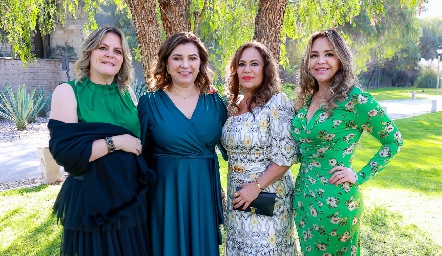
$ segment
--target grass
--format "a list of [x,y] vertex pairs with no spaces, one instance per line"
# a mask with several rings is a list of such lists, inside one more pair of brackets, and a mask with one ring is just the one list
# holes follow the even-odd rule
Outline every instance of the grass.
[[[373,96],[377,101],[390,100],[411,99],[413,91],[417,92],[416,97],[418,99],[425,99],[432,96],[442,96],[442,90],[437,94],[436,93],[436,89],[430,88],[403,87],[386,87],[382,88],[378,88],[366,89],[366,91],[373,95]],[[294,96],[294,85],[290,84],[282,84],[282,90],[291,100]]]
[[[372,180],[363,185],[364,200],[365,208],[361,233],[362,255],[381,255],[386,256],[407,255],[442,255],[442,217],[440,213],[442,208],[442,122],[442,112],[438,112],[415,117],[397,120],[395,122],[401,131],[405,142],[403,150],[396,156],[385,170],[380,173]],[[59,190],[59,185],[42,185],[37,187],[0,192],[0,255],[58,255],[61,238],[61,229],[51,213],[52,205]],[[379,143],[368,135],[364,135],[355,157],[353,166],[355,170],[359,170],[378,149]],[[227,171],[227,165],[226,161],[220,161],[222,186],[226,189]],[[404,93],[394,87],[392,92],[387,90],[375,89],[376,93],[383,94],[392,94],[391,99]],[[290,170],[296,176],[298,165],[294,165]],[[376,99],[381,100],[374,94]]]

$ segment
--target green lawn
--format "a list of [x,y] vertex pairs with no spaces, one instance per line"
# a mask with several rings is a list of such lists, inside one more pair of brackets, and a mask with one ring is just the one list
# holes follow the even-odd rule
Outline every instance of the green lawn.
[[[374,98],[378,101],[389,100],[408,99],[412,99],[412,92],[414,91],[417,93],[416,96],[417,99],[421,98],[422,99],[437,95],[442,96],[442,90],[439,90],[439,94],[436,94],[436,89],[426,88],[404,87],[387,87],[383,88],[379,88],[367,89],[366,91],[373,95]],[[293,98],[294,92],[294,85],[290,84],[284,84],[282,87],[282,91],[287,94],[288,98]]]
[[[361,234],[362,255],[442,255],[442,121],[442,112],[438,112],[395,121],[403,135],[405,144],[403,149],[393,160],[387,168],[372,180],[363,185],[365,209]],[[42,185],[37,187],[0,192],[0,255],[58,255],[61,236],[61,230],[55,219],[51,214],[51,207],[60,188],[60,185]],[[362,139],[354,161],[354,169],[359,170],[375,152],[379,146],[378,142],[367,135]],[[222,186],[226,188],[227,170],[226,161],[221,161],[221,172]],[[291,171],[295,176],[297,166],[292,166]]]

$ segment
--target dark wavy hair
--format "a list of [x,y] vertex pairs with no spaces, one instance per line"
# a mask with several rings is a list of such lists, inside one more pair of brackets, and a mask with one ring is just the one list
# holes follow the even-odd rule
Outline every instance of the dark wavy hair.
[[249,112],[252,112],[252,108],[256,106],[263,106],[270,100],[272,96],[280,91],[280,87],[279,66],[269,49],[264,44],[254,41],[243,44],[236,51],[236,52],[232,58],[230,65],[230,73],[227,79],[227,86],[229,93],[230,104],[229,109],[230,111],[239,110],[239,105],[237,104],[238,96],[240,92],[240,86],[237,71],[242,53],[245,49],[252,47],[257,49],[264,61],[263,74],[263,79],[261,84],[249,99],[247,103],[247,108]]
[[329,89],[330,97],[326,100],[325,110],[331,110],[336,107],[335,102],[344,100],[348,95],[352,88],[358,85],[359,83],[355,74],[353,56],[349,47],[342,36],[336,30],[324,30],[313,33],[310,38],[307,47],[303,56],[299,74],[298,85],[295,93],[296,97],[295,100],[296,110],[302,108],[313,95],[313,94],[319,90],[319,85],[316,79],[309,73],[309,60],[313,42],[318,38],[324,37],[328,39],[340,62],[340,68],[335,75],[332,83]]
[[198,74],[195,81],[195,86],[199,88],[202,93],[209,93],[211,89],[211,86],[214,74],[209,65],[209,54],[202,41],[197,36],[190,32],[180,32],[169,37],[161,46],[158,52],[158,60],[151,72],[152,77],[149,82],[148,90],[151,91],[162,90],[172,83],[172,78],[168,74],[166,65],[169,57],[173,50],[179,45],[190,43],[193,43],[197,47],[199,56],[201,61]]
[[104,36],[108,33],[112,33],[120,37],[122,46],[123,56],[123,62],[121,67],[119,71],[115,76],[114,80],[118,85],[119,89],[123,92],[129,88],[133,84],[134,78],[134,70],[132,64],[132,58],[128,44],[122,31],[117,28],[113,26],[102,26],[89,34],[87,38],[83,41],[79,59],[75,63],[75,74],[76,82],[80,82],[84,78],[90,76],[90,64],[91,52],[96,49],[100,44]]

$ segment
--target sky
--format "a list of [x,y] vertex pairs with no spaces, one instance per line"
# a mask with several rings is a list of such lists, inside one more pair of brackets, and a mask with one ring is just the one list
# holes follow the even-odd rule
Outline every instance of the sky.
[[423,18],[426,17],[438,17],[442,18],[442,0],[429,0],[428,3],[429,4],[424,5],[427,7],[427,11],[426,12],[422,12],[420,16],[418,16]]

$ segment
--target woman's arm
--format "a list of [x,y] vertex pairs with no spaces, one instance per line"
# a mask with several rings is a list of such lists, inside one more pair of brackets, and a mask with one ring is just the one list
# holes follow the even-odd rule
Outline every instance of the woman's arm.
[[[64,83],[57,86],[53,93],[51,104],[50,119],[61,121],[67,123],[78,123],[77,107],[77,103],[75,95],[71,85]],[[127,134],[121,135],[112,137],[114,141],[115,149],[133,153],[138,155],[141,150],[141,143],[138,138],[133,137]],[[93,161],[108,154],[108,147],[104,138],[103,139],[95,140],[92,145],[92,152],[88,162]]]

